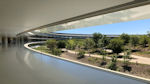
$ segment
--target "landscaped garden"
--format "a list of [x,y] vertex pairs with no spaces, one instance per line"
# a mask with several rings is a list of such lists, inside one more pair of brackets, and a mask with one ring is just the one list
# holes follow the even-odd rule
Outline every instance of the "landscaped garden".
[[44,52],[52,54],[66,58],[79,61],[82,62],[109,69],[118,71],[131,74],[148,78],[150,78],[150,65],[146,64],[142,64],[137,62],[132,62],[133,58],[134,59],[131,55],[135,55],[143,57],[150,57],[150,34],[144,35],[133,35],[123,34],[118,37],[113,38],[107,37],[106,36],[99,33],[94,33],[92,38],[82,39],[73,39],[57,40],[53,39],[47,40],[47,41],[44,45],[37,48],[34,48],[43,52]]

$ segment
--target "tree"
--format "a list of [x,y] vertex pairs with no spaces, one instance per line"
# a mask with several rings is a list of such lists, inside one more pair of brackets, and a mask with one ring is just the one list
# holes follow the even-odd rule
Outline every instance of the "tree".
[[72,40],[68,40],[66,46],[67,49],[74,50],[76,46],[76,45],[75,41],[71,39]]
[[100,39],[104,36],[100,33],[94,33],[93,36],[93,40],[95,43],[95,48],[99,47],[98,46],[98,43],[99,39]]
[[89,57],[90,55],[90,49],[94,48],[95,43],[94,42],[92,39],[88,38],[84,40],[84,47],[89,53]]
[[147,36],[145,35],[143,36],[141,36],[140,39],[140,44],[143,46],[141,47],[146,47],[146,45],[147,45],[149,41]]
[[101,53],[102,57],[102,63],[101,61],[100,65],[106,65],[107,64],[106,59],[106,51],[103,51],[103,53]]
[[124,53],[126,55],[123,56],[124,60],[124,62],[122,63],[124,63],[123,67],[124,71],[129,70],[127,71],[131,71],[131,67],[129,67],[129,63],[131,56],[130,58],[131,50],[129,50]]
[[57,43],[57,47],[60,48],[65,48],[66,44],[66,41],[62,40],[59,40]]
[[79,50],[84,47],[84,41],[82,40],[78,41],[77,42],[76,46]]
[[98,42],[98,47],[103,49],[100,50],[100,54],[102,55],[102,60],[101,65],[106,65],[106,53],[107,55],[105,48],[109,43],[109,40],[106,36],[105,34],[102,38],[102,40],[101,38]]
[[93,48],[95,44],[93,40],[89,38],[88,38],[84,40],[84,45],[85,49],[87,49],[88,50]]
[[59,49],[55,48],[53,49],[52,50],[52,54],[59,56],[61,55],[62,51]]
[[98,46],[99,48],[103,48],[107,46],[109,44],[109,40],[106,36],[105,34],[102,38],[102,40],[101,38],[98,42]]
[[129,43],[130,37],[128,34],[123,33],[124,34],[121,34],[120,38],[124,41],[124,45],[125,44]]
[[150,36],[150,31],[147,31],[147,34],[149,38]]
[[123,50],[123,40],[117,38],[110,40],[109,47],[111,49],[112,49],[113,52],[119,54],[117,53],[121,53]]
[[149,38],[148,45],[150,49],[150,40]]
[[131,45],[135,47],[138,43],[139,45],[139,38],[136,36],[132,36],[131,35],[130,40]]
[[109,69],[113,70],[117,70],[117,57],[116,56],[112,56],[112,58],[110,64],[108,66]]
[[57,44],[55,39],[49,39],[51,40],[47,40],[46,43],[47,46],[50,50],[54,50],[52,49],[57,48]]
[[[147,31],[147,36],[150,37],[150,31]],[[148,41],[148,45],[150,48],[150,38]]]

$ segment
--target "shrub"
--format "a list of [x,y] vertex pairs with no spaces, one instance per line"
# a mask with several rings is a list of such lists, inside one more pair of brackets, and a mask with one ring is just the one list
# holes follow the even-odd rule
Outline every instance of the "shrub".
[[60,56],[62,52],[61,51],[60,49],[55,48],[52,50],[52,54],[59,56]]
[[99,54],[102,55],[106,55],[106,51],[105,51],[101,49],[100,51],[99,49]]
[[89,57],[88,60],[89,61],[93,63],[95,63],[99,62],[99,58],[93,57]]
[[94,63],[95,61],[94,57],[89,57],[88,60],[89,61]]
[[85,51],[81,50],[80,50],[78,54],[78,59],[84,58]]
[[51,40],[47,40],[46,43],[47,46],[50,50],[54,50],[52,49],[57,48],[57,44],[55,39],[49,39]]
[[108,69],[115,70],[117,70],[117,57],[115,56],[113,56],[109,65],[108,64]]

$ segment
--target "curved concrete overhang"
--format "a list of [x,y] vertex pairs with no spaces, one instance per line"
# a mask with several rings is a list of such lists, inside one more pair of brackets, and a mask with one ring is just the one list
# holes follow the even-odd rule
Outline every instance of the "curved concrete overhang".
[[148,0],[60,0],[35,0],[12,0],[14,1],[6,0],[2,0],[4,1],[0,1],[0,7],[1,11],[0,16],[0,34],[5,35],[14,35],[19,34],[17,35],[27,32],[32,31],[32,30],[44,28],[61,24],[65,23],[82,19],[94,16],[105,14],[122,10],[139,6],[145,5],[150,3],[150,1]]

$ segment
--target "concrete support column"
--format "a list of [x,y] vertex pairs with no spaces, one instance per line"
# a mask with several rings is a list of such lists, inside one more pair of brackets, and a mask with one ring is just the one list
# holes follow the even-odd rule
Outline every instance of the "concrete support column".
[[19,44],[19,37],[16,37],[16,44]]
[[14,43],[14,39],[15,38],[11,37],[11,42],[9,43],[13,44]]
[[21,36],[21,43],[24,44],[24,38],[25,37]]
[[0,46],[2,43],[2,36],[0,36]]
[[13,44],[16,44],[17,40],[17,38],[15,36],[13,39]]
[[17,45],[20,45],[20,37],[17,37]]
[[9,41],[8,41],[10,45],[13,45],[13,41],[14,43],[13,37],[9,37]]
[[19,36],[19,46],[21,46],[22,42],[21,36]]
[[10,43],[13,44],[15,44],[15,37],[11,37],[10,39]]
[[15,38],[16,40],[15,44],[18,45],[18,37]]
[[8,46],[8,37],[6,35],[4,38],[4,43],[7,48]]

